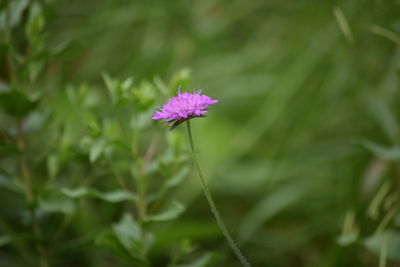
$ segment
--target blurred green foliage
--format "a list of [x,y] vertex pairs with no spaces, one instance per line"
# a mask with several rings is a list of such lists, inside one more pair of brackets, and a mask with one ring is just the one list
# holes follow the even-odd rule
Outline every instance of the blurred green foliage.
[[399,265],[400,235],[400,164],[399,86],[400,2],[392,0],[358,1],[265,1],[157,0],[153,1],[101,0],[1,0],[0,8],[0,266],[234,266],[239,266],[218,230],[189,163],[187,141],[180,127],[170,133],[164,125],[150,120],[155,108],[174,94],[180,84],[189,90],[201,88],[220,101],[206,119],[193,120],[193,125],[201,159],[221,213],[242,250],[253,266],[395,266]]

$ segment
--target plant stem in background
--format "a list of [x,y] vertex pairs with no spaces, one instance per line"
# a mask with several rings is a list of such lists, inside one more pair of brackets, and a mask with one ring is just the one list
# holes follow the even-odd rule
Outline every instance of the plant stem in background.
[[29,207],[32,227],[33,233],[35,237],[36,241],[36,249],[39,255],[40,261],[40,267],[49,267],[49,262],[47,257],[47,253],[45,247],[41,243],[42,236],[40,228],[37,221],[36,215],[36,211],[33,194],[31,177],[29,167],[26,160],[25,155],[25,142],[23,134],[23,119],[19,119],[17,122],[17,127],[18,135],[17,144],[19,149],[21,153],[20,158],[20,165],[22,172],[23,181],[25,192],[27,202]]
[[245,258],[236,244],[229,233],[224,223],[216,206],[207,183],[202,173],[194,145],[190,124],[190,120],[187,120],[187,128],[192,157],[195,166],[201,181],[202,188],[211,210],[214,216],[221,231],[228,243],[231,248],[241,262],[243,266],[247,267],[251,267],[250,263]]
[[[40,263],[39,267],[49,267],[49,263],[45,247],[41,243],[41,231],[37,221],[35,202],[32,187],[31,173],[25,155],[26,148],[23,130],[23,118],[19,118],[16,123],[17,135],[16,144],[20,151],[19,162],[20,168],[21,170],[22,182],[24,186],[25,196],[30,214],[32,229],[36,242],[36,249],[39,255]],[[9,79],[10,87],[14,90],[16,89],[21,90],[17,86],[17,69],[13,57],[14,53],[11,32],[11,1],[5,8],[5,19],[4,38],[5,42],[8,47],[7,55],[7,59],[9,74]]]
[[146,216],[147,211],[146,194],[146,180],[145,182],[146,177],[142,175],[141,174],[138,178],[137,176],[137,189],[138,199],[137,203],[138,213],[138,220],[141,222],[143,222]]
[[157,132],[156,134],[154,134],[152,138],[149,146],[147,150],[142,164],[140,168],[139,169],[139,175],[137,183],[138,195],[138,210],[139,218],[142,222],[145,219],[148,207],[147,206],[146,198],[147,184],[147,180],[146,182],[147,177],[145,173],[146,169],[146,168],[151,161],[154,155],[158,145],[160,136]]
[[10,23],[11,17],[11,0],[5,8],[5,19],[4,38],[5,42],[8,47],[7,56],[7,61],[9,69],[9,74],[10,84],[14,86],[15,86],[16,82],[17,82],[16,78],[15,67],[13,59],[14,52],[13,49],[11,37],[11,21]]

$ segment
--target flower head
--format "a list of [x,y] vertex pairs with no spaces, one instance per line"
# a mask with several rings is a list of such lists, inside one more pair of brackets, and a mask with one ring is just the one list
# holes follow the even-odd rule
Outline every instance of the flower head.
[[171,98],[167,103],[162,106],[158,107],[161,110],[156,111],[151,119],[158,120],[165,119],[169,123],[173,123],[178,125],[182,122],[190,119],[196,117],[204,117],[204,114],[208,112],[206,108],[210,105],[220,102],[206,95],[201,94],[202,90],[198,90],[192,94],[187,92],[181,93],[179,89],[176,96]]

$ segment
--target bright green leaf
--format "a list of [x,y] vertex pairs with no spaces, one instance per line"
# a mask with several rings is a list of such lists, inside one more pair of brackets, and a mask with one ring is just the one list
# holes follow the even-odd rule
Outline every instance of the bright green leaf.
[[30,8],[29,11],[29,16],[28,21],[26,27],[26,34],[27,38],[31,44],[36,45],[35,42],[37,42],[41,40],[40,36],[42,31],[44,27],[44,23],[45,23],[43,15],[41,6],[37,3],[33,3]]
[[42,210],[49,212],[59,212],[67,214],[72,214],[75,209],[75,207],[74,202],[67,198],[63,197],[52,197],[50,198],[45,198],[40,200],[39,203],[39,208]]
[[94,142],[91,146],[89,154],[89,158],[91,163],[94,163],[100,156],[104,151],[106,147],[106,141],[103,139],[99,139],[95,141]]
[[102,193],[104,192],[94,191],[93,190],[94,195],[95,195],[99,198],[105,201],[114,203],[119,202],[130,200],[135,201],[137,200],[136,196],[131,193],[121,190],[117,190],[109,192]]
[[153,107],[155,102],[156,93],[156,89],[155,88],[151,83],[147,82],[142,82],[139,87],[134,89],[132,93],[133,93],[133,99],[137,105],[140,110],[143,111]]
[[117,237],[123,245],[128,251],[135,249],[139,250],[140,248],[141,234],[141,230],[139,226],[134,220],[131,215],[125,213],[120,222],[117,223],[112,226],[114,232]]
[[394,161],[399,161],[400,159],[400,147],[394,146],[396,147],[386,147],[368,140],[363,140],[361,144],[376,156],[383,159]]
[[63,194],[71,198],[77,198],[85,196],[89,194],[89,190],[87,188],[83,187],[77,187],[79,188],[72,189],[66,188],[62,188],[61,191]]
[[380,255],[380,252],[382,248],[382,246],[386,246],[387,248],[387,257],[388,259],[400,261],[400,232],[392,230],[388,230],[380,234],[371,236],[366,240],[364,244],[369,250],[377,255]]
[[167,209],[163,211],[158,214],[153,215],[149,216],[144,220],[147,222],[162,222],[171,220],[177,218],[185,209],[183,205],[181,203],[177,202],[172,202],[172,203]]
[[189,263],[178,265],[175,267],[204,267],[208,266],[208,265],[212,260],[214,255],[211,253],[207,253],[203,255]]
[[173,174],[171,178],[166,182],[168,187],[171,188],[176,186],[182,183],[182,181],[186,178],[189,173],[191,169],[189,166],[185,166],[182,168],[174,174]]
[[58,171],[59,167],[59,159],[57,155],[53,154],[52,154],[47,157],[47,168],[48,174],[50,178],[50,179],[54,179]]
[[121,190],[116,190],[108,192],[102,192],[94,189],[90,189],[85,187],[77,187],[79,188],[72,189],[66,188],[62,188],[61,191],[63,194],[71,198],[79,198],[87,196],[90,197],[98,198],[105,201],[113,203],[114,203],[131,200],[129,201],[136,201],[137,197],[133,194],[132,193]]
[[[22,15],[24,11],[27,7],[29,3],[29,0],[11,0],[13,1],[8,1],[10,2],[8,7],[10,16],[9,19],[9,25],[12,27],[18,25],[21,19]],[[6,26],[7,25],[6,20],[6,9],[3,9],[0,14],[0,30],[3,30]]]

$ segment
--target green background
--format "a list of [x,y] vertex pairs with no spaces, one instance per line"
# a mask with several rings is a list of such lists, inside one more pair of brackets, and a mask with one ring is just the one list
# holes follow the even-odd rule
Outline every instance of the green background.
[[[211,107],[207,118],[193,119],[192,124],[202,166],[222,215],[230,231],[253,266],[379,266],[398,266],[400,245],[399,188],[400,133],[399,118],[400,2],[387,0],[351,1],[302,0],[298,1],[238,1],[184,0],[156,1],[59,0],[53,2],[39,1],[46,22],[41,32],[46,44],[40,55],[58,47],[61,51],[48,60],[29,90],[21,81],[20,89],[32,99],[40,99],[33,122],[40,125],[27,132],[27,160],[35,173],[32,178],[39,199],[61,187],[76,188],[85,185],[108,192],[119,187],[112,177],[114,167],[123,176],[131,176],[124,153],[97,159],[96,152],[85,152],[80,144],[89,131],[93,147],[106,124],[120,117],[123,128],[139,124],[138,155],[144,156],[154,134],[160,134],[153,167],[149,174],[149,195],[159,187],[163,152],[176,143],[183,156],[178,165],[190,171],[179,185],[167,193],[163,202],[178,200],[186,210],[171,221],[147,226],[156,239],[149,253],[150,266],[167,266],[172,253],[183,240],[190,240],[194,248],[177,266],[240,266],[219,232],[208,206],[189,158],[185,126],[169,132],[163,123],[151,121],[151,113],[175,92],[179,83],[188,91],[202,88],[204,93],[220,101]],[[136,263],[122,261],[120,256],[95,242],[98,232],[118,222],[124,212],[136,209],[124,203],[107,203],[83,197],[73,201],[77,207],[63,215],[38,216],[52,266],[142,266]],[[29,223],[24,223],[24,197],[0,187],[0,209],[3,239],[19,232],[30,232]],[[6,148],[6,135],[17,136],[14,120],[6,106],[18,106],[17,100],[0,95],[3,109],[0,121],[4,148],[0,152],[0,166],[4,173],[20,176],[19,156]],[[133,76],[135,109],[113,109],[106,100],[107,90],[102,78],[105,74],[122,81]],[[0,248],[0,266],[35,266],[37,256],[29,238],[21,241],[6,241]],[[11,29],[14,50],[21,53],[29,46],[24,35],[24,25],[28,19],[28,10],[23,10],[20,24]],[[10,51],[2,47],[0,77],[4,93],[10,88],[10,69],[6,59]],[[50,243],[46,229],[53,233],[64,220],[66,226],[57,244]],[[198,265],[185,265],[207,252],[212,255]],[[53,176],[54,185],[45,194],[44,176]],[[155,89],[164,80],[169,92],[164,95]],[[178,172],[167,159],[168,176]],[[60,162],[52,173],[51,156]],[[86,89],[89,97],[76,100]],[[22,259],[20,251],[27,251],[28,256]],[[23,72],[24,62],[16,70]]]

